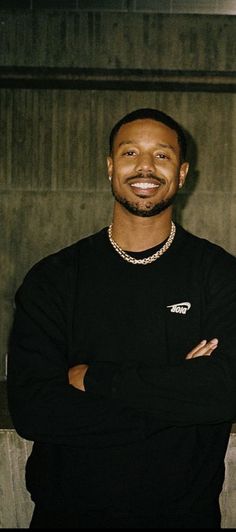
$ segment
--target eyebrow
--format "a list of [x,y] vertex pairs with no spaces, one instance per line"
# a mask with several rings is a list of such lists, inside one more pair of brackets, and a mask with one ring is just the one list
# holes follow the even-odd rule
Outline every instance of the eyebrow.
[[[161,143],[161,142],[157,144],[157,148],[161,147],[162,148],[168,148],[174,152],[176,152],[176,149],[171,144],[165,143]],[[132,144],[136,144],[136,142],[132,140],[124,140],[119,143],[118,147],[121,147],[123,145]]]
[[134,144],[135,142],[131,140],[126,140],[128,141],[121,141],[118,146],[119,147],[123,145],[130,144]]

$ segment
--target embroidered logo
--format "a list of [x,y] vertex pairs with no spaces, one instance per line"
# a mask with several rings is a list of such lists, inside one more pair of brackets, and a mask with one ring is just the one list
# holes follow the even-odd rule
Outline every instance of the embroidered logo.
[[175,313],[186,314],[187,312],[191,307],[191,303],[189,302],[183,302],[175,304],[171,305],[169,305],[166,307],[171,309],[169,310],[173,313]]

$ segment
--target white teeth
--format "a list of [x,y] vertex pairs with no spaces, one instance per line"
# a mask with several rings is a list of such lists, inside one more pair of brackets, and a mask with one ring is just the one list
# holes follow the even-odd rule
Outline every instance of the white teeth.
[[145,182],[141,183],[141,182],[139,183],[132,183],[131,186],[136,188],[145,189],[157,188],[161,185],[152,183]]

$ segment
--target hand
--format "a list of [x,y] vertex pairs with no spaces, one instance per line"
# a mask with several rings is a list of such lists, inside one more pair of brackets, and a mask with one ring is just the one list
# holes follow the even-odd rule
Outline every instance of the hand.
[[202,356],[210,356],[215,349],[217,348],[218,344],[218,340],[217,338],[213,338],[213,339],[209,341],[205,340],[201,341],[198,345],[189,352],[185,358],[186,359],[191,359]]
[[82,391],[85,391],[84,383],[84,379],[86,372],[88,368],[88,365],[84,364],[79,364],[69,369],[68,373],[69,383],[70,384],[76,388]]

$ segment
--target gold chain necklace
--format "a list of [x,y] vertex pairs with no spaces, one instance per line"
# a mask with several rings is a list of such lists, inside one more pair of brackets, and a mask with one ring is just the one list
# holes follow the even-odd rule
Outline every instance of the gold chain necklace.
[[108,230],[108,234],[110,242],[119,255],[125,260],[130,263],[134,264],[145,265],[149,264],[153,262],[164,254],[168,249],[172,243],[174,239],[176,231],[176,227],[173,221],[171,223],[171,231],[169,236],[167,240],[163,246],[152,255],[148,257],[146,257],[142,259],[137,259],[131,256],[120,248],[120,246],[113,240],[112,235],[112,224],[109,225]]

